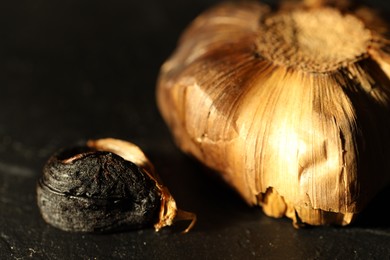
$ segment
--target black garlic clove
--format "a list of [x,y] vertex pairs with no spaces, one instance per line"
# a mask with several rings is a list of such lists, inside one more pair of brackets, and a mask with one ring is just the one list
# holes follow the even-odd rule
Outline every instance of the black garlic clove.
[[37,184],[37,202],[43,218],[46,222],[62,230],[80,232],[101,232],[142,228],[153,225],[157,231],[162,227],[173,224],[173,220],[183,219],[193,220],[185,232],[192,228],[196,218],[194,214],[176,209],[176,204],[166,187],[162,185],[155,173],[152,165],[140,149],[133,144],[115,139],[108,138],[88,142],[85,146],[62,150],[52,156],[43,168],[43,174]]

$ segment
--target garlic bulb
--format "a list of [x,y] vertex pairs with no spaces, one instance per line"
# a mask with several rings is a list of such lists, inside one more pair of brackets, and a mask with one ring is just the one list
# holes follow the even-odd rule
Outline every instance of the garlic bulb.
[[225,181],[235,188],[250,205],[260,205],[267,215],[275,217],[287,216],[292,219],[295,226],[306,223],[312,225],[337,224],[348,225],[376,194],[390,182],[390,43],[385,37],[387,28],[384,22],[380,21],[371,10],[356,7],[348,11],[313,0],[298,4],[285,4],[274,10],[263,4],[242,2],[221,4],[200,15],[184,33],[175,52],[161,68],[157,89],[157,102],[163,117],[169,126],[179,147],[219,173]]

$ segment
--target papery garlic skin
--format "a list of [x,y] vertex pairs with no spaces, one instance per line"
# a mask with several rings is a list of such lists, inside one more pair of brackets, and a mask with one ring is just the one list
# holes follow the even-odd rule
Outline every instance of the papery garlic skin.
[[390,183],[390,61],[388,40],[364,23],[365,19],[353,13],[345,14],[332,7],[296,7],[272,11],[265,5],[254,3],[226,3],[218,6],[199,16],[184,33],[174,54],[162,67],[157,88],[158,105],[180,148],[198,159],[204,164],[220,173],[223,178],[236,189],[249,204],[262,206],[266,214],[276,217],[287,216],[293,219],[295,224],[305,223],[313,225],[334,224],[349,224],[356,213],[360,212],[381,189]]

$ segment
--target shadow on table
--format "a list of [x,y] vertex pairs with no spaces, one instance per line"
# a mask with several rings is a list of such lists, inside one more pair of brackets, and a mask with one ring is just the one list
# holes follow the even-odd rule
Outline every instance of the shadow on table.
[[358,216],[353,226],[359,227],[382,228],[390,228],[390,212],[388,208],[390,199],[390,186],[389,186],[380,192]]
[[[258,221],[263,215],[258,207],[249,207],[240,196],[223,182],[216,173],[206,168],[196,161],[182,154],[178,153],[173,155],[150,154],[150,158],[163,181],[170,191],[175,199],[179,208],[196,213],[198,219],[196,226],[196,230],[204,230],[217,229],[250,221]],[[185,223],[178,223],[177,227],[185,226]]]

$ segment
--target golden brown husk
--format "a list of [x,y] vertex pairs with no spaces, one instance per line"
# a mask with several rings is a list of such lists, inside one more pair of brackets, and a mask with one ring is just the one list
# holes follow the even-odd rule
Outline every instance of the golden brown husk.
[[173,56],[162,66],[157,89],[158,105],[180,148],[216,171],[241,194],[250,205],[261,205],[266,214],[275,217],[288,216],[296,226],[302,223],[314,225],[334,224],[347,225],[381,189],[390,183],[390,65],[389,42],[384,36],[388,29],[383,21],[377,20],[370,10],[358,7],[343,13],[335,7],[326,7],[316,1],[314,5],[296,4],[285,5],[273,12],[268,6],[257,3],[225,3],[213,8],[199,16],[184,33]]

